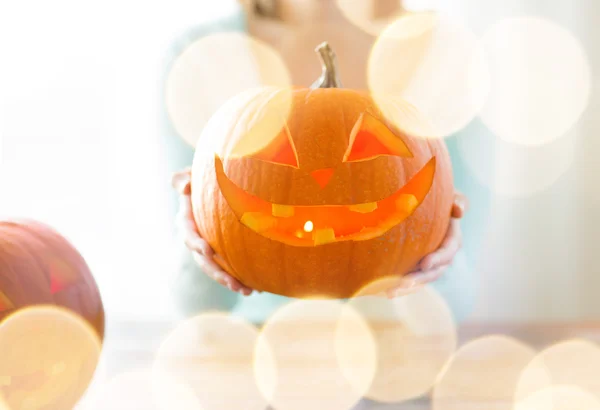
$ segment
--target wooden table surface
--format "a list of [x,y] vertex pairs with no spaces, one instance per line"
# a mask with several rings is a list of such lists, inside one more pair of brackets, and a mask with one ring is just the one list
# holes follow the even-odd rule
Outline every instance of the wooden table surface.
[[[155,356],[155,352],[169,332],[177,324],[166,322],[156,322],[120,321],[107,324],[107,338],[104,348],[106,375],[110,377],[120,373],[150,366]],[[467,323],[458,328],[458,346],[480,337],[492,335],[501,335],[513,337],[527,344],[535,349],[539,350],[561,341],[576,338],[585,339],[592,342],[600,343],[600,321],[596,323],[591,322],[583,323],[522,323],[518,324],[504,323]],[[363,401],[354,410],[431,410],[431,405],[427,397],[421,399],[395,404],[385,404]]]

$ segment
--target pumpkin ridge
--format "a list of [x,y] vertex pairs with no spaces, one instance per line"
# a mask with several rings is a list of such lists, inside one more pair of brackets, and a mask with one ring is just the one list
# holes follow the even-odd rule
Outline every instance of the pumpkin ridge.
[[[21,249],[21,251],[26,253],[29,260],[36,266],[37,272],[41,272],[47,282],[46,284],[49,290],[50,282],[45,270],[45,266],[39,259],[39,252],[35,252],[27,241],[18,244]],[[22,226],[18,224],[12,224],[12,228],[18,231],[23,235],[31,236],[31,233]],[[29,286],[36,286],[36,292],[43,292],[43,286],[42,286],[36,282],[32,283],[28,283]],[[44,303],[49,303],[52,295],[48,294],[48,300],[44,300]],[[38,243],[40,241],[39,239],[34,237]],[[29,276],[28,279],[32,279]]]

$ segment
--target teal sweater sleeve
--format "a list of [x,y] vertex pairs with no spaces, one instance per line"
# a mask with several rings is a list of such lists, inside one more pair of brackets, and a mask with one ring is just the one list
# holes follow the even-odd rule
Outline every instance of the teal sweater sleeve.
[[[159,98],[160,143],[165,163],[164,169],[165,175],[164,181],[168,181],[173,173],[191,165],[195,150],[190,146],[179,136],[170,120],[165,102],[165,81],[173,63],[183,50],[195,41],[202,37],[216,32],[235,31],[245,32],[247,28],[245,14],[241,4],[235,11],[228,15],[212,22],[191,28],[173,42],[165,55],[161,80],[159,86],[161,99]],[[239,301],[241,296],[223,287],[205,275],[200,269],[193,259],[190,252],[181,243],[178,263],[172,284],[171,290],[176,310],[183,316],[190,316],[207,310],[231,311]],[[172,222],[173,235],[175,233],[175,219],[178,203],[178,196],[172,189],[168,200],[168,220]]]
[[[169,117],[166,105],[165,85],[167,77],[178,56],[191,44],[204,36],[220,32],[236,31],[245,32],[247,28],[244,10],[240,4],[235,12],[212,22],[191,28],[184,33],[174,41],[166,52],[163,60],[161,80],[159,86],[159,114],[160,141],[162,155],[166,165],[167,181],[170,175],[191,165],[193,161],[194,149],[178,135]],[[169,199],[169,217],[172,221],[177,211],[178,201],[177,195],[172,189]]]
[[473,311],[477,300],[479,276],[477,275],[476,268],[480,253],[480,249],[490,208],[491,192],[475,178],[463,158],[459,148],[462,139],[474,135],[483,135],[490,132],[477,118],[458,134],[446,139],[446,144],[450,153],[453,169],[454,182],[456,189],[466,195],[469,201],[469,208],[465,215],[460,222],[463,239],[463,246],[455,258],[451,267],[447,270],[442,278],[432,285],[444,297],[458,322],[465,321]]

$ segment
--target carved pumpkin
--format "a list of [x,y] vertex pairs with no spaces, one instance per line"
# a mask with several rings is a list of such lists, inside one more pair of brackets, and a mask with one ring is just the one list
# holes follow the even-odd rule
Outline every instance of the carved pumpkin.
[[99,292],[87,264],[75,248],[63,237],[49,226],[33,221],[11,221],[0,221],[0,351],[9,352],[0,363],[0,402],[3,398],[11,408],[25,408],[50,410],[72,408],[84,393],[94,374],[99,358],[104,332],[104,311]]
[[57,305],[71,310],[88,321],[102,340],[104,333],[104,313],[103,306],[97,286],[87,264],[75,248],[63,237],[53,229],[41,223],[33,221],[0,221],[0,322],[18,309],[35,305]]
[[[231,274],[251,288],[291,297],[350,297],[365,286],[380,278],[407,273],[421,258],[438,247],[447,230],[453,198],[451,163],[443,141],[432,138],[417,138],[402,130],[388,119],[367,93],[342,88],[336,72],[335,57],[325,42],[317,49],[323,62],[323,76],[312,87],[289,90],[253,90],[233,98],[221,108],[209,122],[198,142],[192,170],[192,201],[195,219],[201,234],[226,262]],[[405,110],[408,104],[396,104],[398,110]]]

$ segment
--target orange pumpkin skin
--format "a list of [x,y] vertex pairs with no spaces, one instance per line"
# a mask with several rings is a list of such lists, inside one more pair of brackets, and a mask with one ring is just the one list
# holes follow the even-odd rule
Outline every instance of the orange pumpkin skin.
[[0,220],[0,322],[19,309],[35,305],[54,305],[66,308],[78,314],[90,323],[102,341],[104,336],[105,319],[103,306],[98,288],[86,262],[75,248],[55,230],[44,224],[29,220]]
[[[253,155],[228,158],[231,147],[238,145],[257,118],[264,118],[266,109],[286,91],[265,90],[246,93],[231,100],[210,121],[198,143],[192,169],[192,201],[195,219],[199,232],[228,265],[229,273],[251,288],[290,297],[317,297],[348,298],[378,279],[406,274],[421,258],[438,248],[448,228],[454,193],[450,159],[444,143],[441,139],[411,137],[387,120],[368,95],[353,90],[333,88],[299,89],[291,92],[291,108],[286,118],[287,127],[297,154],[298,168],[258,160]],[[264,236],[240,222],[240,217],[231,209],[235,199],[225,197],[217,177],[216,164],[221,158],[226,176],[241,189],[265,201],[278,204],[297,205],[344,205],[379,201],[388,197],[406,184],[435,156],[435,172],[431,186],[420,204],[410,216],[378,236],[365,240],[336,241],[318,246],[294,246]],[[405,143],[413,154],[412,159],[386,155],[359,162],[343,162],[353,128],[361,114],[366,112],[376,118]],[[334,172],[328,184],[323,188],[309,177],[312,171],[332,168]]]

